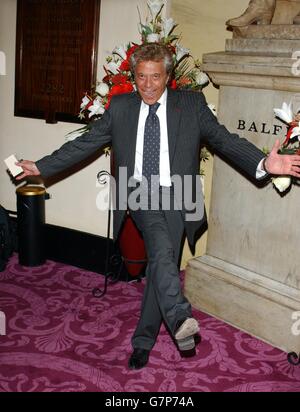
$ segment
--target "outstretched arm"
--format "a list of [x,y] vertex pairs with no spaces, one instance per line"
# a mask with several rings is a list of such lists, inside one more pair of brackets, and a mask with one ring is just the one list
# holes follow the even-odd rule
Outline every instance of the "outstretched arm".
[[21,166],[24,172],[17,177],[17,181],[23,179],[24,177],[41,175],[44,177],[48,177],[58,173],[76,164],[89,156],[106,144],[110,143],[111,139],[111,116],[110,109],[104,113],[102,118],[96,121],[92,122],[90,130],[75,139],[64,144],[59,149],[35,162],[28,160],[23,160],[17,163],[17,165]]
[[204,96],[200,94],[199,98],[202,99],[200,106],[199,119],[202,134],[206,137],[208,144],[220,154],[226,158],[233,164],[239,167],[252,177],[256,177],[257,168],[263,158],[264,159],[263,166],[267,173],[273,175],[289,175],[300,178],[300,155],[284,155],[278,154],[280,147],[279,139],[275,144],[271,152],[268,157],[252,143],[245,139],[240,137],[236,134],[231,133],[222,125],[220,125],[215,117],[207,106]]

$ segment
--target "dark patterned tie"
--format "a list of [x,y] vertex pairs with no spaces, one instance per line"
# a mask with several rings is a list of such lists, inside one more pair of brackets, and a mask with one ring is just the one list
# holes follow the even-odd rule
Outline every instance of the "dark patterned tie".
[[143,175],[148,181],[148,185],[150,189],[151,177],[152,175],[159,176],[160,150],[160,124],[159,119],[156,113],[160,103],[156,103],[149,106],[149,113],[146,120],[145,124],[144,135],[143,160]]

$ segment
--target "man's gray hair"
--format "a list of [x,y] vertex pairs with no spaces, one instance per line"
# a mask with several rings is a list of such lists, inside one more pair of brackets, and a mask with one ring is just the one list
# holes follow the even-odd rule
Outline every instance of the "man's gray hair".
[[138,47],[130,57],[130,64],[131,70],[134,74],[136,67],[138,63],[146,61],[151,61],[158,62],[163,61],[168,75],[172,74],[173,66],[173,57],[172,53],[168,47],[164,45],[156,43],[147,43],[149,44],[144,44]]

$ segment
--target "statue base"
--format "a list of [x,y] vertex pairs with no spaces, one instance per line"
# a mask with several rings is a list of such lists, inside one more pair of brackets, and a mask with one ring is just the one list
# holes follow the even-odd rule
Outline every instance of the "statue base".
[[240,27],[236,27],[232,28],[233,34],[233,38],[263,39],[300,40],[300,25],[250,25],[248,26]]
[[[208,73],[213,83],[219,86],[232,86],[245,87],[257,89],[278,90],[293,92],[300,92],[300,26],[295,27],[283,26],[249,26],[242,29],[250,36],[246,37],[235,37],[232,39],[227,39],[225,52],[221,52],[211,53],[203,55],[203,63],[201,68],[204,72]],[[280,37],[279,27],[283,27],[291,33],[293,30],[297,31],[297,38],[289,40]],[[273,33],[273,38],[260,35],[264,30]],[[277,32],[277,38],[274,37]]]
[[[273,280],[268,277],[245,269],[209,255],[190,260],[186,270],[185,293],[194,307],[217,318],[270,344],[287,352],[300,352],[300,341],[296,326],[297,316],[293,317],[293,313],[298,313],[300,318],[300,300],[299,291]],[[295,329],[293,334],[293,324]]]
[[[297,223],[300,187],[294,184],[289,192],[282,198],[270,184],[263,188],[259,188],[219,158],[215,156],[208,227],[207,254],[190,261],[186,269],[185,286],[185,294],[193,306],[288,352],[300,353],[300,255],[297,251],[300,243],[300,234]],[[290,50],[300,50],[300,41],[295,38],[288,42],[283,38],[261,38],[256,34],[255,38],[235,38],[227,43],[226,52],[208,54],[204,55],[202,68],[220,88],[218,111],[218,120],[232,132],[246,138],[260,148],[272,148],[277,137],[282,141],[287,131],[285,125],[274,117],[273,108],[280,108],[283,102],[292,102],[300,108],[300,66],[298,76],[293,74],[293,62]],[[267,30],[271,33],[274,27],[249,27],[250,30]],[[288,45],[288,51],[283,50]]]

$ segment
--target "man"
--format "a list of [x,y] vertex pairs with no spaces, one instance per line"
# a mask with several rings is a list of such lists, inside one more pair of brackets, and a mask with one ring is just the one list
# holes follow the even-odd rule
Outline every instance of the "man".
[[[197,321],[192,317],[191,306],[181,291],[177,264],[180,253],[181,240],[185,231],[191,245],[194,241],[195,235],[204,219],[204,208],[198,173],[199,167],[199,150],[204,138],[214,150],[251,177],[269,174],[287,174],[300,177],[300,156],[282,156],[277,154],[280,144],[278,140],[267,159],[264,154],[248,141],[228,132],[225,127],[220,125],[208,107],[203,94],[186,91],[176,91],[166,88],[173,66],[172,55],[167,47],[152,43],[139,47],[132,56],[131,61],[138,92],[113,97],[110,106],[101,119],[93,123],[91,131],[71,142],[66,143],[58,150],[35,163],[31,161],[22,161],[18,164],[25,170],[20,178],[32,175],[50,176],[78,162],[92,153],[101,146],[111,142],[114,150],[116,182],[120,180],[123,167],[134,181],[140,183],[141,194],[154,196],[155,186],[148,184],[152,176],[158,176],[159,184],[159,207],[149,208],[149,200],[143,203],[145,207],[135,208],[128,200],[128,205],[131,215],[144,237],[148,256],[147,281],[144,293],[140,318],[132,340],[133,352],[129,360],[129,368],[138,369],[145,366],[163,320],[181,351],[195,348],[194,335],[200,330]],[[117,209],[114,213],[114,238],[118,235],[124,217],[125,211],[117,191],[116,196]],[[163,210],[163,200],[166,194],[170,198],[172,206],[167,210]],[[173,176],[180,178],[183,183],[182,191],[175,187]],[[187,189],[191,189],[190,195],[186,198]],[[128,195],[129,201],[134,189]]]

